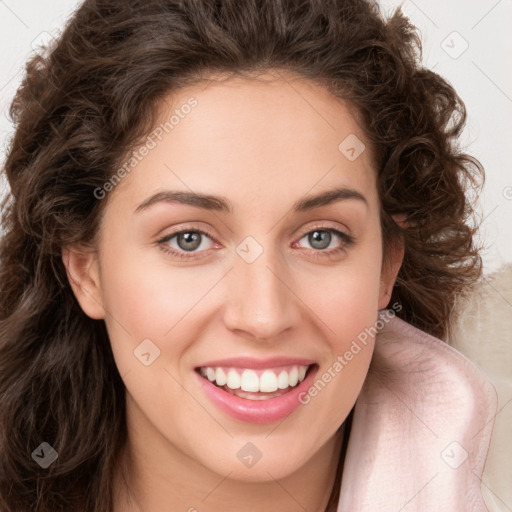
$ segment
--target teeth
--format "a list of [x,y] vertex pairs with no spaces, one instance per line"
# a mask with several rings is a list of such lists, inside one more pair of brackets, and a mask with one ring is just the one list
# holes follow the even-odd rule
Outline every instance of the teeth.
[[297,367],[293,367],[289,374],[289,385],[293,387],[297,385],[298,381],[298,371]]
[[226,385],[231,389],[237,389],[241,387],[241,379],[239,374],[233,369],[232,369],[228,371]]
[[209,380],[213,382],[215,380],[216,374],[215,370],[212,368],[208,367],[206,370],[206,375],[208,379]]
[[267,369],[262,372],[257,372],[251,369],[239,370],[233,368],[209,367],[200,367],[200,373],[210,381],[221,387],[226,386],[233,390],[240,389],[247,392],[259,392],[270,393],[290,387],[294,387],[304,380],[308,367],[304,365],[299,366],[295,365],[282,370],[277,373],[271,369]]
[[218,386],[224,386],[227,382],[227,376],[225,372],[224,372],[222,368],[217,368],[215,372],[215,379]]
[[281,389],[285,389],[290,386],[289,385],[289,377],[287,372],[283,370],[284,371],[281,371],[278,377],[278,388]]
[[275,392],[278,388],[278,379],[276,375],[273,371],[265,370],[261,376],[259,380],[259,391],[264,392]]
[[255,371],[251,370],[245,370],[242,374],[241,380],[240,382],[240,386],[243,391],[255,392],[259,392],[259,380],[258,376]]

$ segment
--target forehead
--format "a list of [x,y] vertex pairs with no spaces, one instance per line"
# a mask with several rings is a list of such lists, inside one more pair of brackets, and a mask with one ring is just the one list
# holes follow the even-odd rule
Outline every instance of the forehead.
[[253,197],[259,197],[260,201],[284,194],[294,200],[308,192],[341,185],[356,187],[370,195],[375,192],[375,173],[371,152],[354,109],[319,85],[298,76],[281,72],[261,74],[255,78],[235,76],[216,77],[179,90],[167,96],[159,105],[157,124],[150,134],[151,148],[116,189],[117,194],[123,189],[135,199],[159,188],[187,189],[206,193],[241,196],[233,199],[234,203]]
[[[171,119],[175,111],[192,110],[172,121],[175,137],[191,135],[189,130],[178,130],[176,123],[190,128],[200,142],[214,141],[218,143],[225,140],[233,147],[245,147],[249,149],[257,142],[265,142],[260,147],[260,152],[278,149],[274,157],[281,155],[288,158],[301,153],[301,148],[309,152],[319,145],[325,150],[329,145],[337,151],[339,139],[352,134],[364,139],[363,129],[357,111],[352,105],[333,95],[325,88],[300,76],[285,71],[270,71],[256,76],[229,76],[222,75],[180,90],[165,98],[159,109],[161,125]],[[193,97],[197,105],[193,110],[186,107]],[[280,145],[284,141],[289,143],[285,146]]]

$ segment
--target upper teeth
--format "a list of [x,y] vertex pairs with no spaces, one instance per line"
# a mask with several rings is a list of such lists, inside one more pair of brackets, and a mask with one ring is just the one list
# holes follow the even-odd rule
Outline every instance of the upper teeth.
[[308,367],[303,365],[293,365],[279,371],[268,369],[258,372],[251,369],[239,370],[234,368],[212,367],[200,367],[200,373],[211,381],[221,387],[225,385],[234,390],[239,389],[249,392],[273,392],[279,389],[285,389],[291,386],[293,387],[304,380]]

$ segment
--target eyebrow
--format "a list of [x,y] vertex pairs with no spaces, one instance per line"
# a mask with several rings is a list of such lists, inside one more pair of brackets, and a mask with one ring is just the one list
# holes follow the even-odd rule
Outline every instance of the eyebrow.
[[[185,191],[161,191],[151,196],[136,207],[135,213],[143,211],[160,202],[173,202],[197,207],[208,210],[222,212],[232,213],[233,209],[232,203],[224,197]],[[361,193],[356,190],[345,187],[340,187],[326,191],[300,199],[293,204],[292,210],[296,212],[303,212],[308,211],[340,201],[354,199],[362,202],[368,207],[368,201]]]

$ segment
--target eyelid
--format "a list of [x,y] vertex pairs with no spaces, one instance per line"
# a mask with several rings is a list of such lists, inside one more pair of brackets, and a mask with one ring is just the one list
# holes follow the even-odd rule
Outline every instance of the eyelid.
[[[193,224],[188,224],[182,227],[178,227],[166,235],[158,237],[156,241],[160,241],[164,239],[169,239],[178,234],[189,231],[196,231],[205,234],[218,244],[212,232],[209,228],[198,225],[191,223]],[[320,222],[318,222],[301,229],[299,232],[297,240],[301,239],[312,231],[317,230],[332,230],[341,232],[348,237],[354,239],[353,235],[350,234],[350,230],[345,227],[346,231],[338,226],[327,225]]]
[[341,227],[339,224],[335,225],[328,225],[327,222],[323,224],[320,220],[319,222],[311,224],[304,228],[299,231],[300,235],[299,234],[299,239],[313,231],[318,230],[322,230],[329,231],[331,230],[340,232],[346,236],[355,240],[349,229],[346,227]]
[[182,227],[179,226],[173,229],[172,231],[165,235],[157,237],[157,242],[165,239],[169,239],[178,234],[186,232],[198,232],[202,233],[206,235],[212,239],[212,241],[215,241],[215,238],[212,232],[209,228],[198,225],[192,224],[187,224]]
[[356,239],[353,235],[346,233],[343,229],[320,225],[316,227],[311,227],[302,234],[294,244],[294,245],[311,233],[315,231],[325,231],[333,234],[340,239],[340,244],[335,248],[318,250],[313,248],[304,248],[304,250],[311,254],[309,255],[315,259],[322,258],[333,258],[340,254],[345,252],[356,243]]

